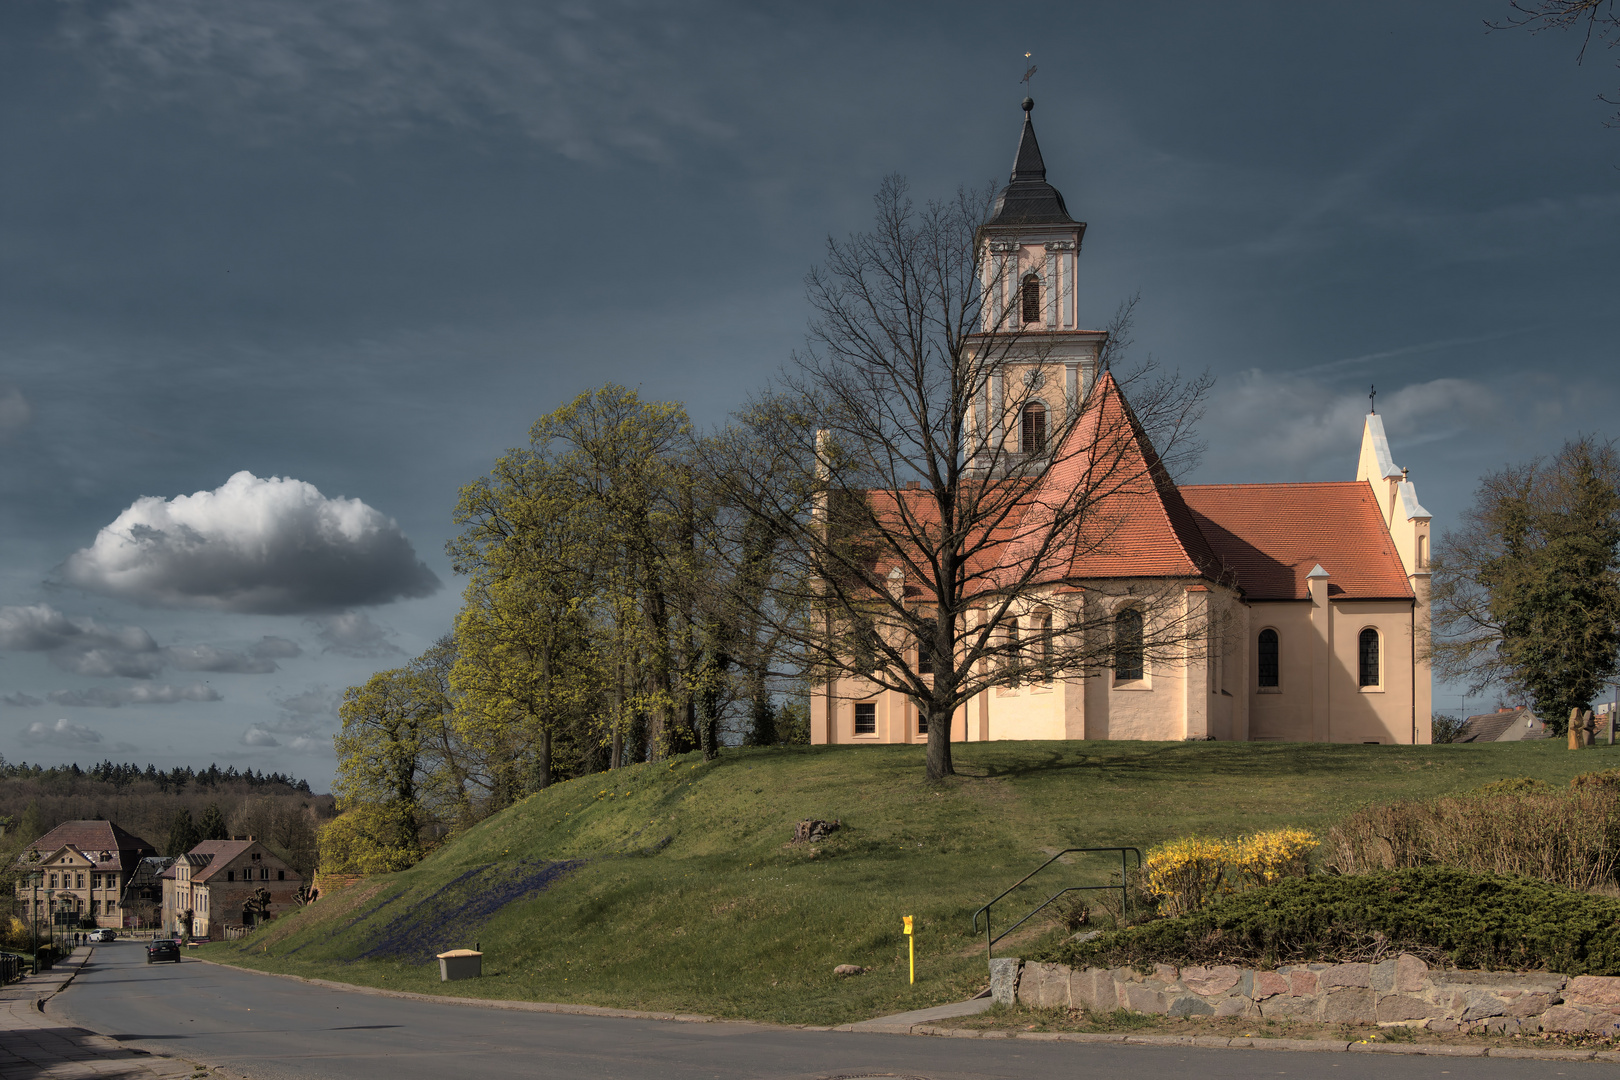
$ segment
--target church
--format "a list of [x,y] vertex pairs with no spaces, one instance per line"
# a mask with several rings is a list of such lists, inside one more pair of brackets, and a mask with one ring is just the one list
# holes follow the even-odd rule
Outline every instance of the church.
[[[1073,462],[1107,422],[1132,433],[1124,453],[1151,482],[1111,495],[1116,543],[1071,560],[1051,580],[1052,606],[1018,613],[1006,633],[1035,633],[1060,601],[1084,593],[1086,603],[1116,603],[1139,586],[1172,596],[1183,617],[1221,628],[1217,639],[1182,656],[1144,655],[1083,677],[1039,679],[978,694],[952,717],[952,741],[1105,739],[1278,741],[1418,744],[1431,742],[1431,672],[1421,646],[1427,635],[1430,519],[1405,471],[1395,464],[1381,418],[1374,409],[1366,415],[1352,481],[1200,485],[1173,483],[1103,359],[1107,333],[1079,327],[1075,273],[1086,225],[1073,219],[1046,175],[1026,98],[1024,123],[1012,174],[979,236],[985,322],[1006,329],[1014,350],[1000,359],[968,422],[995,447],[1030,454],[1050,431],[1067,431],[1076,449],[1051,455],[1053,462]],[[920,744],[928,738],[907,696],[853,676],[821,680],[810,697],[813,744]],[[1073,468],[1054,464],[1036,485],[1073,484]],[[1112,618],[1118,634],[1142,632],[1127,603]],[[900,499],[905,491],[868,494]]]

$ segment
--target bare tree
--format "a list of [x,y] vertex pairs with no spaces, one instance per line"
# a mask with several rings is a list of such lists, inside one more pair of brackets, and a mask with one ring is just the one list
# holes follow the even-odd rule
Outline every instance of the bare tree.
[[[1503,21],[1486,21],[1491,30],[1522,29],[1534,34],[1549,30],[1575,30],[1581,33],[1582,41],[1577,56],[1577,64],[1582,64],[1589,48],[1596,42],[1611,48],[1620,47],[1620,15],[1613,0],[1510,0],[1511,14]],[[1620,96],[1599,95],[1599,100],[1613,106],[1620,106]],[[1620,110],[1606,126],[1620,126]]]
[[[967,701],[994,687],[1096,674],[1118,662],[1183,661],[1204,643],[1207,624],[1185,614],[1185,577],[1087,574],[1110,557],[1130,555],[1122,528],[1141,499],[1174,498],[1171,469],[1188,464],[1197,449],[1188,438],[1210,381],[1152,377],[1146,364],[1131,379],[1136,408],[1128,406],[1110,367],[1125,342],[1133,303],[1124,305],[1102,344],[1102,374],[1086,394],[1055,391],[1040,372],[1052,339],[989,300],[983,227],[992,208],[988,192],[959,192],[954,200],[915,207],[903,179],[890,177],[877,193],[875,229],[828,244],[826,262],[806,279],[813,315],[808,342],[773,389],[753,401],[722,440],[716,464],[741,523],[765,525],[780,541],[784,571],[771,580],[781,642],[814,679],[857,678],[909,697],[928,730],[927,774],[932,780],[952,774],[950,723]],[[1112,632],[1118,599],[1128,594],[1140,631],[1122,636]],[[1065,392],[1063,403],[1032,420],[1024,405]]]

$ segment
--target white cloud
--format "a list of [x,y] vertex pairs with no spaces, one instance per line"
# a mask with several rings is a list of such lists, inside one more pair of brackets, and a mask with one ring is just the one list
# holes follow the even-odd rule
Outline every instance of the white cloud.
[[[1201,476],[1232,482],[1274,482],[1333,477],[1353,480],[1368,403],[1367,395],[1289,373],[1254,370],[1246,371],[1218,386],[1206,412],[1204,426],[1210,442]],[[1450,435],[1493,420],[1498,410],[1497,396],[1485,386],[1472,380],[1447,378],[1409,385],[1377,396],[1377,405],[1399,465],[1402,448]]]
[[226,673],[269,673],[278,670],[278,665],[271,659],[257,655],[251,656],[206,645],[172,646],[164,650],[169,663],[181,670]]
[[74,553],[62,566],[62,576],[69,584],[143,604],[265,614],[308,613],[429,595],[439,588],[439,579],[419,559],[396,523],[358,499],[326,498],[312,485],[292,478],[260,478],[241,470],[218,489],[168,499],[143,496],[99,532],[93,545]]
[[0,649],[45,652],[56,666],[77,674],[94,677],[151,678],[166,664],[166,655],[146,630],[136,627],[108,627],[87,618],[70,618],[47,604],[0,607]]
[[222,700],[221,695],[211,687],[201,683],[194,683],[186,686],[158,685],[145,684],[118,688],[96,687],[84,690],[65,690],[51,691],[47,695],[50,701],[58,705],[74,707],[116,708],[126,704],[172,704],[184,702],[209,702]]
[[14,387],[0,384],[0,433],[21,428],[28,425],[32,419],[32,407],[21,391]]
[[312,686],[304,692],[275,700],[282,713],[275,722],[250,725],[239,739],[243,745],[253,747],[282,747],[300,753],[332,753],[332,732],[340,696],[321,686]]
[[277,747],[281,745],[280,741],[268,732],[257,726],[251,726],[241,737],[242,744],[251,747]]
[[371,620],[365,613],[351,611],[335,615],[318,617],[308,620],[324,647],[323,651],[359,658],[378,658],[402,653],[400,649],[387,640],[390,631]]
[[21,738],[28,743],[73,748],[80,748],[101,743],[102,735],[90,727],[73,723],[62,717],[51,725],[39,720],[21,733]]
[[620,150],[648,159],[667,158],[672,134],[727,138],[732,130],[706,100],[693,67],[707,72],[720,57],[750,60],[707,35],[690,34],[691,13],[605,0],[589,4],[510,4],[478,0],[279,0],[271,4],[227,0],[128,0],[78,11],[68,38],[112,80],[119,101],[180,100],[214,109],[236,134],[253,137],[314,124],[344,137],[385,138],[433,127],[516,132],[572,158],[590,158]]

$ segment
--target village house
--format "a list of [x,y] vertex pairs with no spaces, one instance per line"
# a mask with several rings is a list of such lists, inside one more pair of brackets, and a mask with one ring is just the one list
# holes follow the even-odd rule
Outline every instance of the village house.
[[[303,882],[299,874],[252,837],[202,842],[178,858],[160,876],[163,885],[162,926],[168,932],[205,938],[223,934],[226,928],[252,925],[257,921],[266,921],[295,907]],[[270,900],[266,910],[259,912],[250,903],[262,888]],[[191,912],[188,926],[185,913]]]
[[[1062,486],[1088,474],[1095,446],[1113,440],[1103,471],[1137,478],[1104,497],[1093,516],[1108,519],[1111,536],[1037,578],[1044,587],[999,632],[1011,640],[1040,638],[1068,613],[1083,613],[1085,625],[1110,625],[1116,646],[1112,668],[1032,681],[979,694],[953,716],[951,738],[960,741],[1025,739],[1260,740],[1414,744],[1431,742],[1431,673],[1421,648],[1428,626],[1430,518],[1405,470],[1395,465],[1381,416],[1370,406],[1352,481],[1179,486],[1172,481],[1114,377],[1100,362],[1108,335],[1079,327],[1076,266],[1086,225],[1071,218],[1061,195],[1047,181],[1028,102],[1012,177],[980,235],[986,317],[985,350],[1002,341],[1006,348],[966,421],[975,444],[1000,448],[1006,457],[1048,455],[1056,464],[1032,483],[1030,507],[1062,505]],[[812,742],[845,744],[925,742],[928,734],[907,696],[857,677],[824,678],[812,694]],[[1177,657],[1152,656],[1129,646],[1144,635],[1144,619],[1171,618],[1208,627],[1208,638]],[[867,491],[874,506],[914,499],[903,518],[926,520],[926,491]],[[1023,558],[1016,543],[999,547],[1001,560]],[[1149,609],[1141,597],[1174,598]],[[907,585],[898,566],[890,575],[899,589]],[[1055,450],[1046,433],[1067,431]]]
[[[152,845],[106,820],[67,821],[46,833],[19,855],[13,867],[19,872],[15,885],[16,909],[25,919],[31,911],[41,927],[55,923],[74,930],[82,926],[125,928],[128,924],[122,901],[124,888],[142,858],[156,854]],[[31,872],[38,870],[43,876],[37,889],[30,881]]]

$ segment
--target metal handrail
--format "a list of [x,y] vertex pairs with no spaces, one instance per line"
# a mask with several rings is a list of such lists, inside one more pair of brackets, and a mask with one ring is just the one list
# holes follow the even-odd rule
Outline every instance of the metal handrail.
[[[1128,874],[1127,853],[1134,853],[1139,872],[1142,864],[1142,855],[1139,849],[1132,847],[1068,848],[1057,853],[1023,878],[974,912],[973,921],[974,933],[978,931],[979,916],[984,914],[987,951],[987,959],[992,958],[994,945],[1060,897],[1070,892],[1118,889],[1121,893],[1121,916],[1128,916]],[[1059,890],[993,939],[990,912],[992,906],[1066,855],[1074,853],[1098,853],[1118,852],[1121,858],[1120,885],[1074,886]]]

